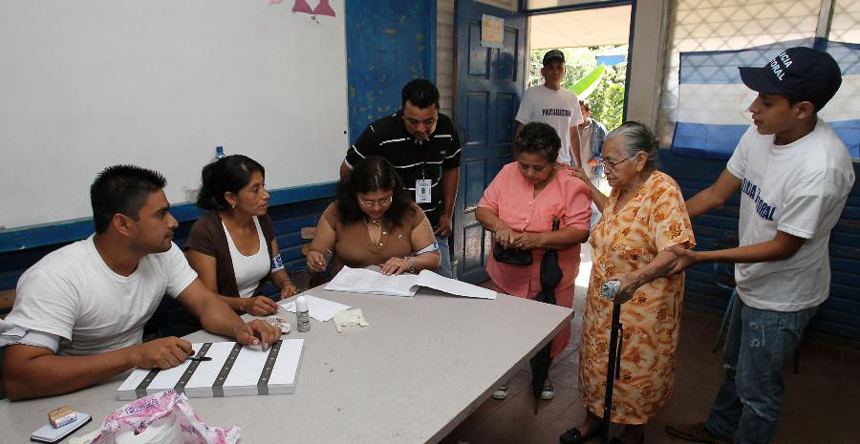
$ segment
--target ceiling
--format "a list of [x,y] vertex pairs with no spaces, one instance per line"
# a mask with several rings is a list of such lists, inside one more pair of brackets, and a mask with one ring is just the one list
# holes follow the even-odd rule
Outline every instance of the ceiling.
[[531,50],[540,49],[612,45],[624,45],[629,43],[631,5],[621,6],[536,15],[529,18],[529,46]]

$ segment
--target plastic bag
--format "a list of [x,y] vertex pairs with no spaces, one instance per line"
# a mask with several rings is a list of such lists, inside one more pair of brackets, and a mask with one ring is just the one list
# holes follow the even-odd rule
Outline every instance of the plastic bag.
[[168,390],[132,401],[110,415],[106,418],[98,435],[92,440],[91,444],[181,443],[188,444],[236,444],[242,435],[239,427],[218,428],[206,426],[192,408],[186,396],[173,390]]

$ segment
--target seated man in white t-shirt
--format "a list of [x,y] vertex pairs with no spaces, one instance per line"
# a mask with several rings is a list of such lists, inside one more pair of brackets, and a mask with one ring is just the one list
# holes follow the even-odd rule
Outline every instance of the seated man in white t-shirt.
[[726,167],[715,183],[686,202],[689,215],[695,217],[723,203],[736,191],[740,190],[739,247],[712,251],[693,251],[671,248],[679,257],[678,271],[689,265],[704,262],[734,262],[738,296],[733,308],[723,357],[725,378],[706,422],[686,425],[667,425],[666,432],[690,441],[720,443],[741,442],[770,443],[778,425],[784,386],[783,373],[785,364],[797,348],[805,328],[819,306],[829,297],[830,275],[828,244],[830,232],[839,219],[855,179],[851,159],[845,144],[817,114],[836,93],[842,82],[840,68],[832,57],[824,52],[801,47],[787,49],[762,68],[740,67],[740,76],[744,83],[759,94],[749,108],[754,122],[740,140]]
[[583,120],[577,95],[572,91],[561,86],[566,71],[564,53],[559,50],[551,50],[544,55],[541,73],[545,80],[544,84],[530,88],[525,92],[516,116],[515,140],[526,123],[539,122],[547,123],[555,129],[562,143],[556,163],[565,166],[581,166],[580,140],[578,132],[578,126]]
[[5,347],[2,371],[7,397],[17,399],[57,395],[90,386],[132,368],[170,368],[178,365],[194,352],[189,342],[175,337],[164,338],[142,343],[143,326],[155,311],[165,293],[175,298],[212,333],[233,337],[242,344],[260,345],[265,349],[280,338],[280,330],[258,320],[245,324],[230,307],[201,283],[172,239],[178,223],[169,212],[169,204],[163,191],[166,181],[159,173],[134,166],[113,166],[102,171],[90,188],[96,233],[87,239],[63,247],[47,255],[24,273],[18,281],[16,303],[5,321],[27,331],[17,343]]

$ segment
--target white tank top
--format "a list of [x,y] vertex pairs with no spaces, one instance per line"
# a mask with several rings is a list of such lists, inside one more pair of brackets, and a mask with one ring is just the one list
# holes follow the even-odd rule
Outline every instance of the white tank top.
[[233,266],[236,281],[240,297],[246,298],[252,296],[259,283],[270,271],[270,263],[268,249],[265,244],[265,239],[259,222],[257,216],[252,217],[256,228],[259,240],[259,250],[254,254],[250,256],[245,256],[236,248],[229,231],[222,220],[222,225],[224,229]]

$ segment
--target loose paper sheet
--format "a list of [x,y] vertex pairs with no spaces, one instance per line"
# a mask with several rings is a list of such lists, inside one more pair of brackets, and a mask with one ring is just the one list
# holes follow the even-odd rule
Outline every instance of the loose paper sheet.
[[386,275],[367,269],[356,269],[345,266],[325,288],[329,290],[373,294],[389,295],[410,297],[414,296],[420,287],[431,288],[448,294],[465,297],[485,299],[496,299],[496,292],[479,286],[443,277],[429,270],[423,270],[417,275]]
[[[326,322],[333,318],[338,311],[350,309],[351,307],[346,305],[324,299],[309,295],[305,295],[308,301],[309,315],[315,319],[322,322]],[[288,312],[296,313],[295,300],[281,304]]]

